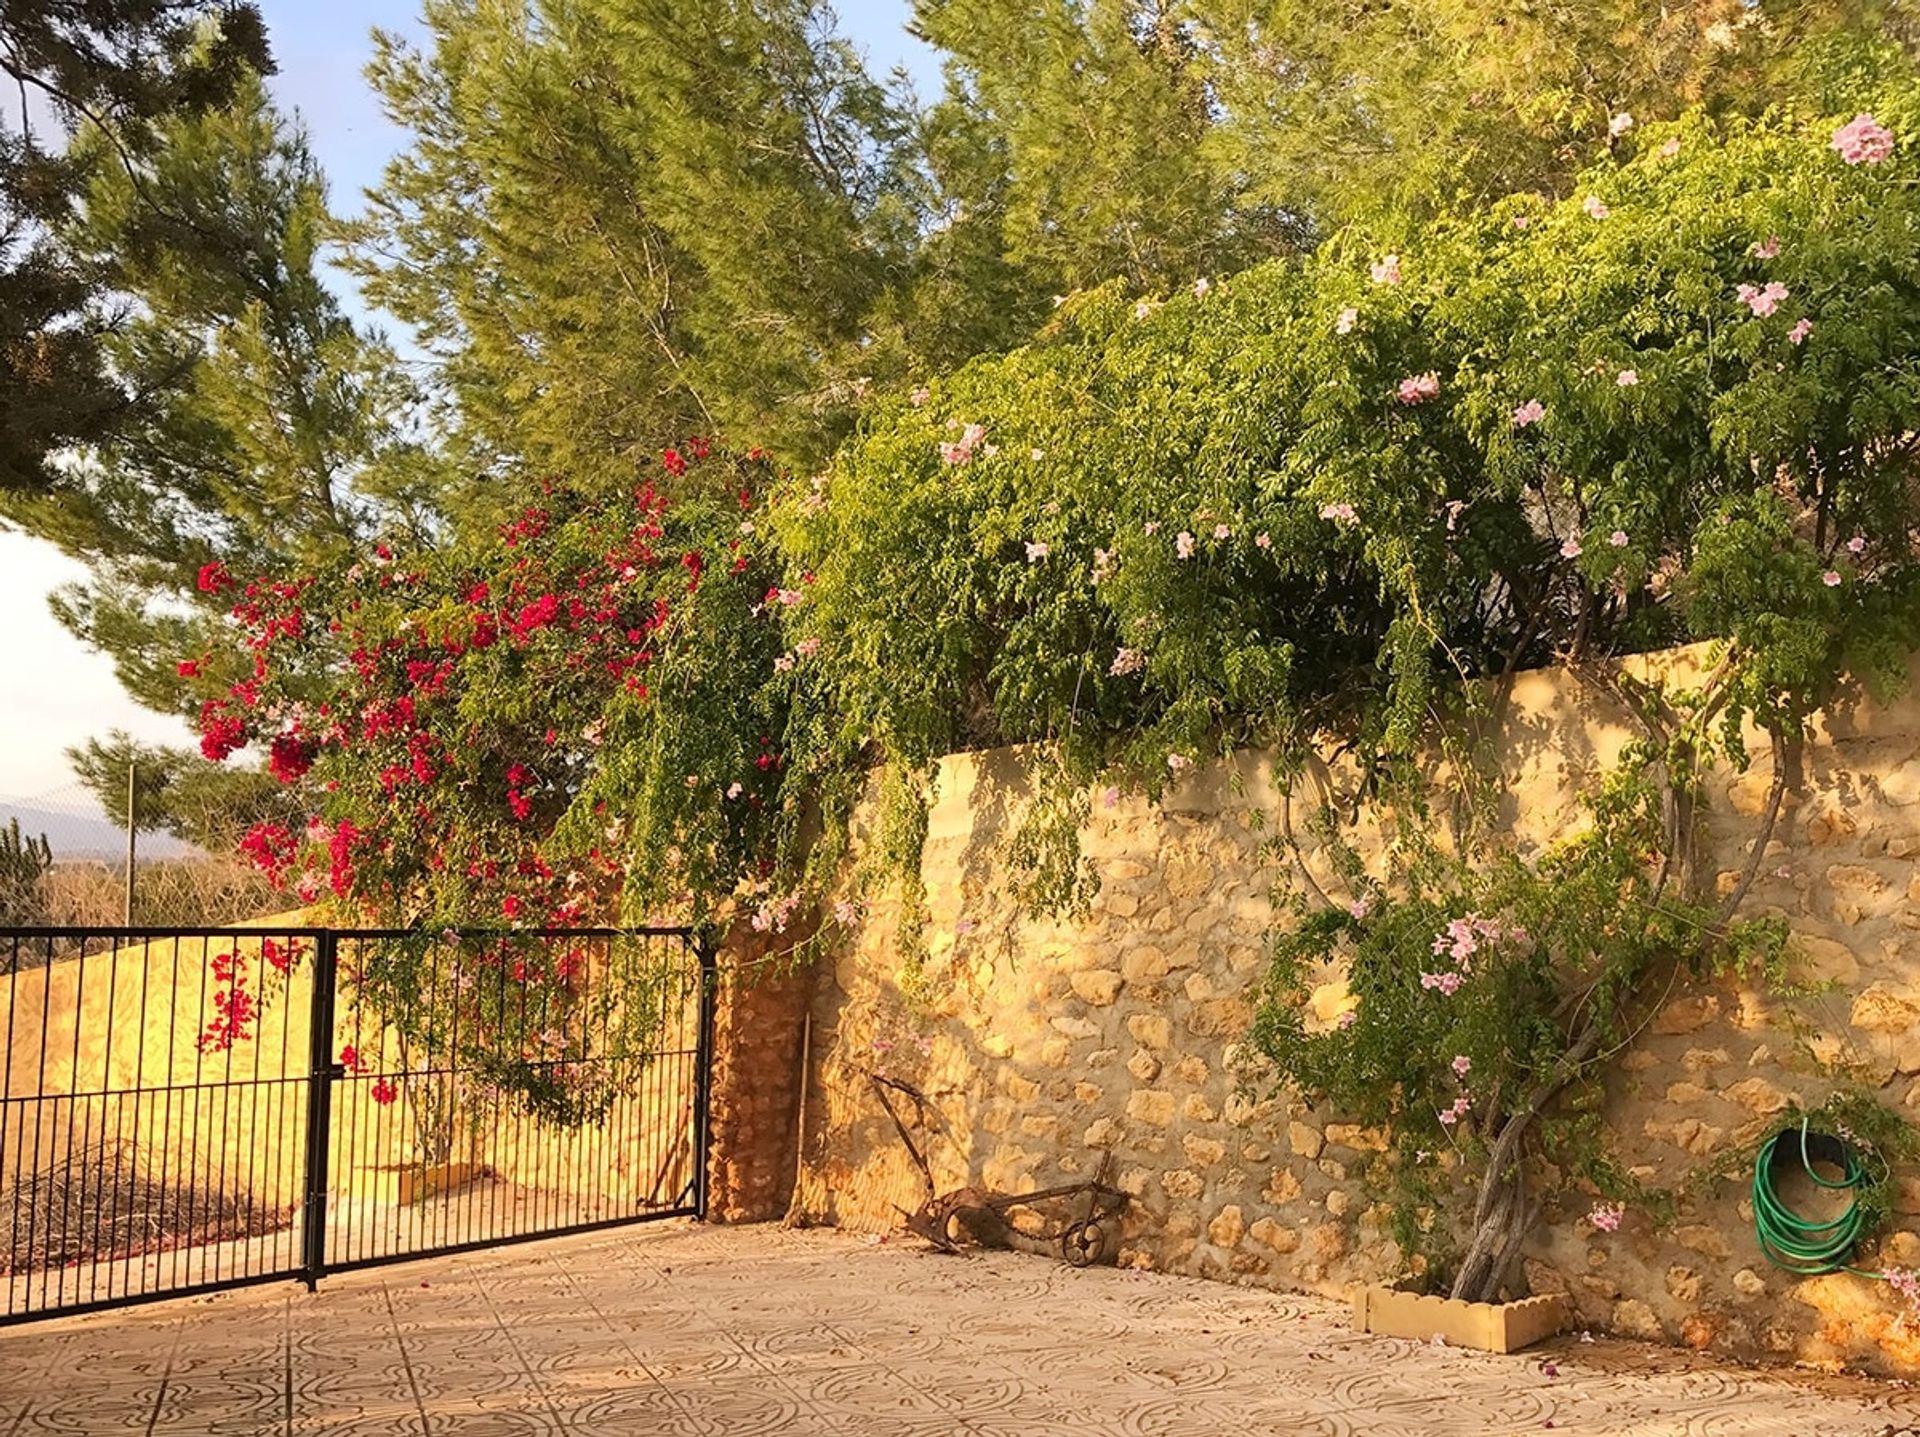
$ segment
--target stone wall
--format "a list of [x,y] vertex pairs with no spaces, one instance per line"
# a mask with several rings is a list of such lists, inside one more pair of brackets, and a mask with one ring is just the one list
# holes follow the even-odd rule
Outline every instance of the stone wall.
[[714,1015],[708,1155],[708,1217],[721,1222],[762,1221],[784,1217],[793,1191],[805,1026],[813,988],[813,975],[792,965],[789,938],[772,943],[737,923],[719,953],[719,988]]
[[[944,761],[922,869],[932,916],[922,997],[903,994],[896,956],[897,903],[877,903],[846,948],[818,967],[798,1213],[860,1231],[888,1231],[921,1198],[919,1179],[867,1076],[878,1068],[914,1084],[932,1100],[920,1133],[942,1188],[972,1182],[1016,1192],[1090,1176],[1109,1155],[1119,1184],[1134,1196],[1119,1260],[1140,1267],[1342,1294],[1350,1284],[1392,1274],[1398,1258],[1364,1174],[1379,1138],[1283,1094],[1247,1089],[1236,1072],[1279,872],[1266,856],[1278,800],[1268,763],[1256,753],[1188,775],[1157,807],[1131,796],[1097,808],[1083,839],[1103,886],[1086,922],[1025,921],[1010,900],[1000,853],[1021,801],[1017,763],[1003,752]],[[1836,985],[1802,1005],[1819,1058],[1854,1063],[1889,1103],[1920,1109],[1920,887],[1910,860],[1920,849],[1920,699],[1842,704],[1810,743],[1745,911],[1784,913],[1796,929],[1804,972]],[[1584,1324],[1746,1356],[1774,1355],[1908,1373],[1920,1370],[1920,1342],[1907,1333],[1885,1286],[1844,1275],[1799,1281],[1769,1266],[1758,1249],[1740,1182],[1659,1227],[1635,1211],[1615,1234],[1592,1229],[1585,1194],[1543,1214],[1524,1264],[1532,1290],[1569,1290]],[[1795,1046],[1768,1000],[1733,983],[1678,990],[1618,1068],[1607,1111],[1623,1158],[1653,1183],[1676,1183],[1711,1155],[1752,1140],[1787,1104],[1820,1102],[1832,1084]],[[1629,729],[1562,674],[1520,675],[1504,728],[1512,841],[1525,852],[1577,820],[1576,793],[1616,757]],[[1761,741],[1752,770],[1715,776],[1707,805],[1708,859],[1729,886],[1751,845],[1772,772]],[[1866,1263],[1920,1260],[1920,1180],[1907,1176],[1894,1228]],[[1320,1022],[1337,1018],[1345,988],[1334,978],[1314,999]],[[1684,676],[1698,656],[1685,651],[1642,663]]]

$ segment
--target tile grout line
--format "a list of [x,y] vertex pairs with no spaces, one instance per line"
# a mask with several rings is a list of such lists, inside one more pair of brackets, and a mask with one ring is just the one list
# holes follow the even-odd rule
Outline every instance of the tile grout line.
[[[844,1433],[849,1431],[843,1418],[816,1403],[808,1392],[801,1390],[786,1371],[772,1366],[733,1332],[697,1305],[694,1309],[715,1333],[731,1345],[768,1381],[784,1389],[802,1409],[827,1422],[837,1431]],[[643,1255],[639,1261],[650,1267],[670,1285],[671,1272],[663,1270],[653,1255]],[[884,1358],[874,1357],[867,1364],[898,1379],[899,1375]],[[831,1331],[847,1348],[861,1350],[863,1346],[847,1338],[844,1332],[823,1324],[821,1329]],[[971,1433],[978,1431],[962,1418],[951,1418],[959,1424],[955,1430]]]
[[286,1437],[293,1437],[295,1417],[293,1339],[293,1298],[288,1294],[283,1303],[283,1330],[285,1421]]
[[556,1263],[568,1283],[598,1320],[604,1324],[620,1347],[667,1399],[690,1425],[697,1424],[697,1417],[673,1388],[663,1381],[652,1365],[632,1347],[603,1311],[593,1297],[579,1282],[573,1271],[563,1263]]
[[399,1327],[389,1285],[383,1279],[380,1285],[396,1347],[401,1357],[404,1370],[422,1423],[421,1437],[430,1437],[431,1426],[419,1388],[415,1372]]
[[502,1337],[506,1341],[516,1360],[553,1420],[556,1432],[565,1434],[569,1429],[569,1424],[554,1404],[551,1393],[528,1361],[520,1345],[515,1339],[509,1326],[505,1323],[493,1301],[489,1284],[481,1280],[476,1285]]
[[[692,1310],[716,1333],[736,1350],[763,1379],[785,1391],[802,1409],[827,1422],[836,1430],[844,1433],[848,1430],[835,1415],[812,1400],[810,1394],[801,1391],[785,1372],[766,1363],[761,1355],[739,1340],[733,1332],[715,1319],[702,1307],[696,1305]],[[671,1273],[661,1269],[660,1265],[649,1257],[641,1257],[641,1263],[652,1268],[671,1287]]]
[[[41,1362],[34,1378],[25,1385],[29,1393],[45,1385],[60,1356],[71,1342],[71,1334],[62,1334],[56,1338],[49,1353]],[[26,1396],[21,1401],[17,1412],[6,1430],[6,1437],[15,1437],[22,1431],[33,1408],[32,1396]]]
[[159,1387],[156,1391],[153,1408],[149,1416],[145,1429],[146,1437],[150,1437],[155,1432],[180,1346],[184,1338],[186,1320],[183,1316],[173,1322],[173,1341],[169,1346],[167,1359]]

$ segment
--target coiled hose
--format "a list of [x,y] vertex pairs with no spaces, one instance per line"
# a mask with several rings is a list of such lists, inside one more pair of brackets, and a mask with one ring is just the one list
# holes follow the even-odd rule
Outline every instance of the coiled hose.
[[[1756,1156],[1751,1191],[1755,1230],[1763,1251],[1773,1264],[1796,1275],[1812,1276],[1844,1271],[1871,1278],[1882,1278],[1885,1274],[1863,1271],[1849,1266],[1849,1260],[1866,1231],[1866,1216],[1856,1198],[1837,1215],[1821,1221],[1800,1216],[1782,1201],[1774,1188],[1773,1169],[1783,1139],[1793,1140],[1793,1131],[1784,1130],[1769,1138]],[[1798,1134],[1798,1160],[1807,1178],[1822,1189],[1838,1191],[1856,1189],[1869,1180],[1871,1171],[1852,1146],[1834,1135],[1809,1133],[1807,1118],[1803,1117]],[[1843,1174],[1839,1179],[1826,1179],[1813,1167],[1816,1160],[1827,1162]]]

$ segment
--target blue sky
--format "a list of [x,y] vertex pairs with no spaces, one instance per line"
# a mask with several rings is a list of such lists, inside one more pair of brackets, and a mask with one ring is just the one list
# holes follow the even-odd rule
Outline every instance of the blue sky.
[[[81,577],[82,569],[45,544],[16,533],[0,532],[0,611],[9,615],[5,652],[11,673],[34,677],[0,695],[0,798],[51,795],[70,802],[80,798],[62,750],[116,726],[155,742],[189,743],[192,737],[178,720],[139,709],[120,689],[104,656],[88,652],[53,620],[45,598],[57,586]],[[349,214],[359,210],[361,191],[377,182],[385,160],[403,144],[406,136],[386,121],[362,76],[375,26],[419,36],[414,0],[261,0],[279,69],[272,88],[282,104],[301,113],[314,150],[330,178],[334,209]],[[904,67],[923,96],[937,93],[940,75],[932,52],[903,29],[909,14],[904,0],[853,0],[839,9],[842,29],[865,51],[870,68],[879,73]],[[358,308],[343,277],[336,277],[343,294]]]

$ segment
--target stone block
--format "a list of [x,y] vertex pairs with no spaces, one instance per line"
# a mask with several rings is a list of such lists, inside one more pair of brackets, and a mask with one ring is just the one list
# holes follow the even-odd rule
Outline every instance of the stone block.
[[1208,1080],[1210,1073],[1209,1067],[1205,1059],[1197,1055],[1189,1055],[1180,1059],[1173,1070],[1181,1082],[1196,1086],[1203,1084]]
[[1104,1006],[1114,1002],[1121,988],[1123,980],[1120,972],[1106,969],[1095,969],[1071,973],[1069,981],[1076,996],[1091,1005]]
[[1204,1189],[1204,1181],[1199,1174],[1187,1169],[1167,1171],[1160,1176],[1160,1185],[1170,1198],[1197,1198]]
[[1310,1159],[1317,1158],[1322,1150],[1325,1140],[1320,1130],[1303,1121],[1296,1120],[1288,1124],[1288,1136],[1291,1149],[1296,1155]]
[[1676,1227],[1673,1231],[1674,1240],[1681,1246],[1702,1255],[1720,1259],[1730,1257],[1730,1249],[1727,1237],[1720,1228],[1704,1224],[1689,1224]]
[[1129,1097],[1126,1109],[1127,1116],[1133,1120],[1159,1127],[1165,1127],[1171,1122],[1175,1111],[1175,1099],[1172,1093],[1155,1089],[1135,1089]]
[[1859,975],[1858,959],[1853,949],[1842,942],[1815,934],[1796,933],[1790,942],[1791,974],[1795,981],[1812,984],[1836,983],[1844,985],[1856,981]]
[[1336,1221],[1315,1225],[1308,1235],[1311,1249],[1315,1258],[1322,1263],[1332,1263],[1346,1255],[1349,1245],[1346,1229]]
[[1261,1194],[1266,1200],[1276,1205],[1284,1205],[1298,1200],[1302,1194],[1302,1186],[1298,1176],[1291,1168],[1274,1168],[1271,1173],[1268,1183]]
[[1245,1231],[1242,1209],[1236,1205],[1224,1206],[1207,1226],[1208,1239],[1217,1246],[1224,1248],[1232,1248],[1238,1245]]
[[1213,1105],[1205,1095],[1200,1093],[1189,1093],[1182,1103],[1182,1112],[1185,1117],[1196,1122],[1211,1123],[1217,1120],[1217,1113]]
[[1086,1146],[1096,1148],[1111,1148],[1122,1140],[1124,1131],[1120,1124],[1110,1117],[1101,1117],[1087,1127],[1083,1135],[1083,1141]]
[[1197,897],[1207,892],[1214,882],[1215,870],[1212,861],[1205,854],[1176,852],[1166,858],[1164,866],[1164,888],[1169,895],[1176,898],[1188,898]]
[[1794,1103],[1794,1094],[1765,1078],[1758,1075],[1744,1079],[1725,1090],[1726,1098],[1758,1116],[1780,1112]]
[[1171,1024],[1167,1018],[1154,1014],[1135,1014],[1128,1017],[1127,1024],[1128,1031],[1138,1043],[1147,1048],[1165,1050],[1171,1042]]
[[1253,1222],[1248,1229],[1247,1236],[1253,1241],[1279,1254],[1287,1254],[1296,1251],[1300,1244],[1300,1234],[1296,1229],[1282,1225],[1270,1217],[1261,1217]]
[[1368,1128],[1362,1125],[1330,1123],[1326,1127],[1324,1136],[1327,1144],[1357,1151],[1386,1152],[1388,1145],[1387,1135],[1383,1131]]
[[1251,1005],[1241,998],[1211,999],[1195,1005],[1187,1021],[1187,1030],[1194,1035],[1203,1038],[1239,1037],[1250,1026],[1252,1019]]
[[1715,1020],[1720,1012],[1720,1001],[1714,994],[1704,994],[1676,999],[1668,1003],[1655,1017],[1652,1024],[1652,1031],[1657,1034],[1668,1035],[1688,1034],[1700,1030]]
[[1852,1026],[1868,1032],[1908,1035],[1920,1024],[1920,1002],[1910,990],[1901,990],[1882,983],[1874,983],[1859,994],[1852,1003],[1850,1017]]
[[1225,1155],[1224,1145],[1216,1140],[1189,1133],[1182,1137],[1182,1147],[1189,1161],[1199,1167],[1211,1167],[1220,1163]]
[[1725,1136],[1725,1130],[1693,1117],[1685,1117],[1670,1121],[1647,1119],[1643,1125],[1643,1130],[1648,1137],[1670,1144],[1696,1156],[1705,1156],[1717,1150]]
[[1564,1295],[1570,1293],[1570,1285],[1565,1274],[1549,1264],[1533,1258],[1526,1258],[1523,1263],[1523,1270],[1529,1295]]
[[1647,1303],[1638,1299],[1624,1299],[1614,1304],[1610,1321],[1611,1329],[1615,1335],[1642,1340],[1662,1341],[1665,1334],[1657,1316]]
[[1145,1048],[1136,1049],[1127,1064],[1128,1072],[1138,1081],[1143,1083],[1151,1082],[1159,1076],[1162,1067],[1161,1060]]

